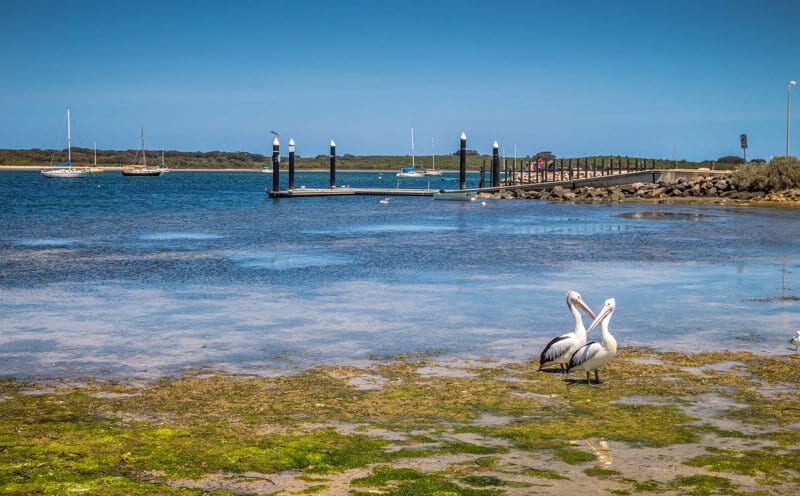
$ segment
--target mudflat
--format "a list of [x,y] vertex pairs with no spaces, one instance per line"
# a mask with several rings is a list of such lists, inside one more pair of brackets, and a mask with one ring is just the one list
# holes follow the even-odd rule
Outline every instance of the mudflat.
[[281,375],[267,367],[250,376],[205,369],[155,381],[73,379],[30,383],[5,378],[0,384],[0,489],[9,494],[63,494],[71,491],[98,494],[258,494],[394,495],[655,494],[797,494],[800,489],[800,425],[796,398],[800,376],[800,356],[793,349],[767,356],[747,352],[677,353],[622,347],[613,362],[600,372],[601,384],[589,385],[581,373],[537,372],[537,363],[469,361],[427,355],[375,356],[371,367],[324,366]]

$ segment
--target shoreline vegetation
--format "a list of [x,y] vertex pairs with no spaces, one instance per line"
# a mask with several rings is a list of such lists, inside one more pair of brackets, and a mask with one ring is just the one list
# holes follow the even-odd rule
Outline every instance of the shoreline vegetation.
[[[244,152],[191,152],[164,150],[164,162],[168,168],[176,170],[190,169],[195,170],[259,170],[272,164],[271,156]],[[411,164],[411,155],[354,155],[346,153],[336,156],[338,170],[381,171],[396,171]],[[726,169],[737,163],[738,157],[723,157],[718,161],[691,162],[616,155],[570,157],[585,163],[601,164],[613,160],[641,161],[663,169],[670,168],[693,169],[697,168]],[[66,151],[47,149],[0,149],[0,167],[49,167],[52,163],[66,160]],[[97,150],[97,167],[120,168],[136,162],[138,150]],[[296,156],[296,168],[306,170],[329,170],[329,155],[319,155],[312,157]],[[459,171],[459,156],[455,153],[435,155],[435,167],[444,171]],[[73,166],[92,166],[94,162],[94,150],[89,148],[72,147]],[[479,170],[484,163],[490,166],[492,158],[491,154],[481,154],[469,149],[466,157],[468,170]],[[416,155],[415,160],[416,166],[422,169],[433,167],[433,158],[429,155]],[[146,150],[151,158],[148,165],[158,165],[161,160],[161,150]],[[288,169],[288,158],[283,150],[280,163],[282,171]],[[518,165],[533,160],[532,155],[516,158]],[[515,158],[506,156],[500,159],[511,165]]]
[[277,494],[486,496],[543,494],[790,495],[800,491],[800,427],[796,397],[800,379],[800,355],[793,350],[766,355],[748,352],[676,353],[622,346],[616,359],[602,371],[603,383],[591,387],[580,372],[563,379],[558,370],[539,372],[536,356],[523,364],[447,359],[436,353],[373,358],[372,366],[319,366],[294,374],[274,376],[266,367],[262,376],[232,374],[209,369],[192,370],[176,376],[145,383],[136,379],[29,382],[0,378],[0,494],[199,495]]

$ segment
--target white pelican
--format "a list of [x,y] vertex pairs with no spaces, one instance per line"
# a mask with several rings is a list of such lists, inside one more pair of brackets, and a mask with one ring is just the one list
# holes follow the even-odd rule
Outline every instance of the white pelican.
[[380,204],[389,204],[391,199],[387,197],[387,198],[382,199],[377,202]]
[[606,300],[603,308],[598,314],[588,328],[587,332],[589,332],[601,322],[602,344],[595,342],[589,342],[576,351],[572,356],[567,367],[568,371],[574,368],[580,368],[586,371],[587,379],[588,384],[592,384],[590,377],[590,371],[594,370],[595,376],[595,383],[600,383],[599,378],[598,369],[607,364],[614,358],[617,352],[617,342],[608,329],[612,314],[615,308],[615,298],[610,298]]
[[795,346],[795,350],[798,351],[798,347],[800,347],[800,330],[798,330],[794,336],[789,340],[789,343]]
[[574,352],[586,343],[586,339],[587,333],[583,323],[579,309],[582,310],[594,320],[595,314],[583,300],[580,294],[575,291],[568,291],[566,294],[566,300],[568,307],[574,318],[574,328],[572,332],[561,335],[553,339],[546,345],[541,354],[540,359],[540,365],[538,370],[542,370],[546,367],[557,364],[563,369],[566,365]]

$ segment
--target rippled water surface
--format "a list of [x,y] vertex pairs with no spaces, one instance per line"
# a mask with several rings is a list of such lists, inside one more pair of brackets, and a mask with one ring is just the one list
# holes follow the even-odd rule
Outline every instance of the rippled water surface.
[[[428,198],[396,197],[384,206],[374,196],[269,200],[264,191],[272,176],[255,172],[173,172],[156,178],[125,178],[115,171],[80,180],[48,180],[28,171],[0,173],[0,375],[22,377],[83,376],[159,376],[202,365],[256,373],[327,363],[366,363],[371,357],[410,352],[443,352],[451,356],[523,361],[537,355],[548,339],[572,328],[563,293],[575,288],[595,310],[611,295],[618,301],[611,327],[621,347],[645,345],[659,349],[687,351],[723,348],[787,354],[788,339],[800,325],[800,301],[775,297],[800,295],[800,210],[701,206],[627,205],[580,205],[532,201],[440,202]],[[395,187],[394,174],[339,173],[337,185]],[[328,173],[301,173],[297,185],[326,186]],[[453,187],[434,179],[431,188]]]

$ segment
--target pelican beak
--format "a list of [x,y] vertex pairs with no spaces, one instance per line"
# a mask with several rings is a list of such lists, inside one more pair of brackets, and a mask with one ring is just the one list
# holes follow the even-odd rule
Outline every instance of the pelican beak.
[[580,298],[576,300],[576,305],[587,314],[590,318],[595,319],[596,317],[595,313],[591,310],[591,308]]
[[596,316],[590,325],[587,329],[587,333],[594,329],[600,322],[604,319],[613,311],[613,307],[609,306],[604,306],[600,313]]

